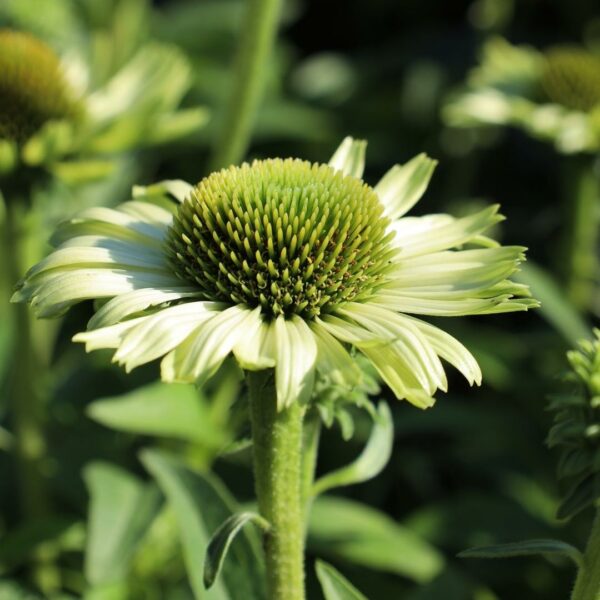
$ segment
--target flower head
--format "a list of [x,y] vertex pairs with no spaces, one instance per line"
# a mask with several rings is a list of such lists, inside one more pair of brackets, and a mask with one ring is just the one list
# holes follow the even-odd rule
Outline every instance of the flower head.
[[600,496],[600,330],[595,330],[595,339],[580,341],[578,349],[568,352],[567,356],[571,369],[566,379],[572,388],[569,392],[552,397],[550,407],[555,413],[554,424],[548,436],[548,445],[561,449],[561,455],[558,467],[558,476],[567,483],[568,492],[559,508],[558,514],[560,518],[570,517],[594,503]]
[[23,143],[43,125],[50,120],[76,117],[80,111],[80,107],[68,83],[57,55],[48,45],[28,34],[4,29],[0,31],[0,138]]
[[502,38],[493,38],[483,47],[481,64],[471,72],[465,90],[451,98],[444,110],[444,117],[449,124],[456,126],[482,126],[512,125],[523,129],[533,136],[553,142],[558,150],[565,153],[592,152],[600,149],[600,56],[578,46],[555,46],[542,52],[527,46],[514,46]]
[[[524,256],[522,247],[501,247],[483,233],[501,219],[495,205],[461,220],[442,214],[419,217],[403,217],[424,193],[436,163],[424,155],[392,168],[373,189],[361,181],[366,143],[346,138],[327,166],[296,160],[266,160],[214,172],[194,187],[181,182],[167,182],[135,191],[133,200],[113,209],[89,209],[62,226],[56,235],[57,250],[30,271],[13,299],[30,302],[40,316],[58,315],[83,299],[108,299],[89,322],[88,331],[75,336],[90,348],[116,348],[114,359],[130,369],[163,356],[160,370],[165,381],[205,381],[231,352],[243,369],[251,370],[274,369],[280,407],[310,396],[315,370],[347,383],[360,381],[361,372],[349,352],[352,346],[366,356],[396,395],[424,408],[432,405],[435,391],[448,387],[440,358],[457,367],[471,383],[481,383],[480,368],[466,348],[445,332],[412,315],[456,316],[525,310],[536,305],[525,286],[508,281]],[[165,197],[170,194],[180,202],[173,211],[166,209]]]

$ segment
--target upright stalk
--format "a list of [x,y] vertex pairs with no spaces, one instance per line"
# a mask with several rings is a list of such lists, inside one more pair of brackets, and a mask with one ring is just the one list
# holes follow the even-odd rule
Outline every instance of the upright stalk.
[[282,411],[277,411],[277,400],[272,370],[247,373],[250,396],[255,483],[259,512],[271,525],[264,542],[269,600],[304,600],[304,525],[301,484],[304,407],[297,402]]
[[236,59],[233,89],[222,120],[219,125],[211,166],[211,171],[237,163],[242,159],[248,148],[256,111],[262,95],[267,64],[276,36],[281,4],[281,0],[247,0],[246,11]]
[[572,595],[570,600],[600,600],[600,511],[597,512],[584,556],[583,565],[579,570]]
[[568,296],[575,306],[582,310],[589,310],[594,289],[594,281],[598,266],[597,252],[598,238],[598,227],[600,219],[600,187],[597,175],[594,171],[594,160],[589,157],[574,157],[567,161],[565,186],[567,231],[566,231],[564,248],[566,260],[564,266]]
[[[43,407],[39,392],[41,373],[37,350],[34,346],[31,319],[27,305],[23,304],[15,304],[11,306],[14,329],[14,347],[8,387],[15,440],[15,453],[18,465],[20,501],[23,519],[41,518],[48,513],[48,502],[46,492],[46,486],[42,472],[42,463],[46,455],[46,446],[43,431]],[[6,207],[5,236],[7,263],[10,285],[14,286],[22,275],[20,262],[25,251],[26,232],[22,217],[14,203],[18,199],[10,198],[11,203]]]

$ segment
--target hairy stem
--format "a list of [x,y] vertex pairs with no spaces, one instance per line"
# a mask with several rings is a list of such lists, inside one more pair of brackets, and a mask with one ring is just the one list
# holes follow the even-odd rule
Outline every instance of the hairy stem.
[[247,372],[250,395],[255,483],[259,512],[270,524],[271,528],[264,541],[266,563],[268,596],[269,600],[304,600],[304,524],[301,487],[304,408],[297,402],[285,409],[278,411],[272,371]]
[[243,158],[248,148],[255,116],[262,94],[267,63],[276,35],[281,4],[281,0],[248,0],[236,61],[234,85],[217,135],[211,167],[211,171],[237,163]]
[[600,511],[597,512],[584,556],[583,565],[579,570],[572,595],[570,600],[600,600]]

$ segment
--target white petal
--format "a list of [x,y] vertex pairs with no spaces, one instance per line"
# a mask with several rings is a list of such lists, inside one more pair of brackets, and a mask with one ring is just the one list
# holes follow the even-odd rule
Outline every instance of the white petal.
[[130,330],[124,337],[114,357],[114,361],[124,365],[127,371],[160,357],[171,351],[189,336],[203,323],[214,317],[217,312],[222,310],[223,306],[213,302],[190,302],[163,309],[147,318],[138,326]]
[[452,336],[439,328],[420,320],[409,317],[404,317],[411,320],[414,324],[428,340],[431,345],[437,354],[452,365],[464,375],[471,385],[475,384],[481,385],[482,374],[479,365],[468,349]]
[[120,204],[118,210],[137,219],[167,227],[171,225],[173,220],[173,214],[164,208],[155,204],[148,202],[133,200]]
[[311,394],[314,377],[314,369],[317,353],[317,348],[313,333],[302,319],[296,316],[286,321],[281,315],[275,321],[273,325],[275,334],[277,363],[275,377],[276,375],[277,402],[279,411],[297,401],[307,401]]
[[14,300],[29,300],[36,313],[41,317],[48,317],[60,314],[77,302],[88,299],[105,298],[143,288],[170,289],[181,284],[180,280],[171,275],[146,272],[111,269],[74,269],[76,270],[42,273],[32,281],[26,281],[22,288],[15,293]]
[[355,320],[361,325],[378,334],[389,332],[394,336],[394,340],[386,345],[401,357],[421,386],[431,395],[438,389],[447,390],[447,382],[443,368],[437,355],[426,340],[408,319],[391,311],[380,307],[355,303],[347,303],[339,312]]
[[130,292],[114,297],[105,304],[93,315],[88,324],[88,329],[93,329],[108,326],[118,322],[130,316],[154,306],[167,302],[170,302],[184,298],[192,298],[199,295],[198,291],[193,288],[185,287],[180,288],[164,289],[157,289],[147,288]]
[[447,215],[431,215],[424,217],[406,217],[392,223],[389,228],[394,231],[396,235],[394,242],[402,251],[401,257],[414,256],[453,248],[466,243],[503,219],[501,215],[497,215],[498,205],[493,205],[473,215],[458,219],[454,219]]
[[148,186],[134,186],[133,189],[132,194],[134,198],[142,198],[146,196],[156,196],[169,195],[175,198],[181,204],[191,193],[193,189],[192,185],[182,180],[165,180]]
[[[166,355],[161,364],[161,374],[164,381],[192,382],[202,382],[212,375],[239,340],[248,333],[247,320],[252,324],[250,309],[237,305],[229,308],[202,324],[191,336],[172,351]],[[259,313],[260,308],[254,310]]]
[[420,200],[428,185],[436,165],[437,161],[431,159],[424,154],[420,154],[404,165],[396,165],[388,171],[374,188],[384,206],[385,215],[394,220],[404,215]]
[[240,367],[247,370],[260,370],[274,367],[276,363],[275,341],[272,329],[269,324],[264,321],[260,313],[253,312],[247,324],[247,333],[242,337],[238,341],[234,347],[233,352]]
[[420,408],[429,408],[435,403],[435,399],[428,394],[425,390],[421,389],[404,362],[401,357],[389,349],[384,347],[366,347],[360,349],[371,362],[383,379],[394,393],[398,399],[406,399],[414,405]]
[[103,349],[118,348],[122,340],[128,331],[142,323],[148,317],[141,317],[107,327],[78,333],[73,338],[73,342],[82,342],[86,344],[86,351],[88,352],[99,349]]
[[317,346],[317,361],[316,366],[321,373],[336,382],[342,384],[355,385],[360,382],[362,375],[360,369],[347,351],[327,329],[317,322],[313,321],[309,326],[315,335],[315,339]]
[[340,171],[345,175],[350,175],[360,179],[364,170],[366,147],[366,141],[362,140],[356,140],[351,137],[346,137],[335,152],[328,164],[333,168]]
[[375,346],[380,344],[384,341],[388,341],[393,340],[393,335],[388,332],[384,335],[377,335],[365,328],[338,316],[332,314],[328,314],[320,318],[315,318],[315,322],[320,325],[337,339],[350,344],[356,345],[361,344],[362,346],[369,345]]

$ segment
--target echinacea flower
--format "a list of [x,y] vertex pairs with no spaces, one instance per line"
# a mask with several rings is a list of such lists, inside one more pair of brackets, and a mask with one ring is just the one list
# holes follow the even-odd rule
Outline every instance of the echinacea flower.
[[464,127],[509,125],[521,128],[533,137],[552,142],[558,151],[567,154],[597,151],[600,147],[600,55],[579,46],[557,46],[541,51],[529,46],[515,46],[501,38],[493,38],[484,45],[480,64],[470,73],[465,90],[450,99],[443,112],[445,119],[450,125]]
[[[31,269],[12,299],[29,302],[40,317],[59,315],[72,305],[86,299],[106,300],[89,322],[89,330],[75,337],[90,349],[115,348],[114,359],[128,370],[162,357],[161,372],[164,381],[201,382],[211,375],[231,352],[244,370],[274,369],[279,407],[284,407],[310,394],[315,370],[350,381],[360,373],[348,350],[353,347],[366,356],[397,397],[422,408],[433,406],[436,389],[446,390],[447,382],[441,358],[456,367],[471,384],[481,382],[481,372],[471,353],[451,335],[419,318],[423,315],[452,316],[520,311],[537,305],[524,286],[508,280],[523,258],[524,247],[501,247],[484,233],[502,219],[495,205],[462,219],[441,213],[417,218],[404,216],[423,195],[436,163],[423,154],[388,171],[374,188],[361,181],[366,143],[346,138],[327,165],[292,159],[259,160],[213,173],[194,186],[171,181],[134,192],[134,199],[113,209],[97,208],[86,210],[59,228],[54,239],[59,248]],[[163,200],[170,193],[180,202],[170,211]]]
[[175,48],[158,44],[146,44],[110,78],[99,86],[94,83],[92,69],[81,56],[74,51],[61,56],[50,45],[29,33],[8,29],[0,29],[0,177],[7,177],[23,169],[29,174],[38,170],[51,173],[68,182],[79,182],[106,176],[114,166],[114,156],[125,150],[167,142],[196,130],[206,122],[207,114],[203,108],[193,108],[177,111],[177,106],[190,85],[190,69],[184,56]]

